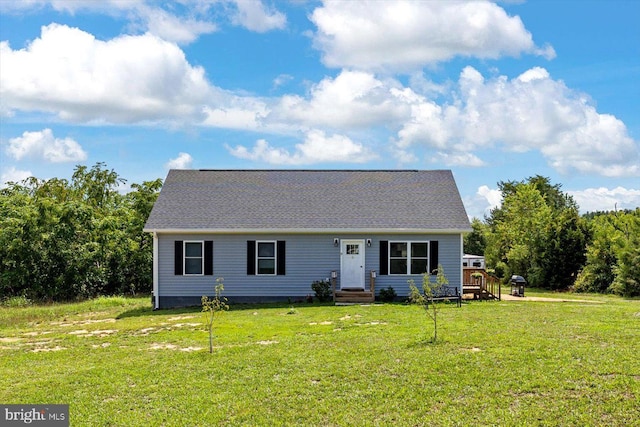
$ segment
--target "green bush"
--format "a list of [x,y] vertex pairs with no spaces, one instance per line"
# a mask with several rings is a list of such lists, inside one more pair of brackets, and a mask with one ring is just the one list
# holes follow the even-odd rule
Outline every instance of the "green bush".
[[389,286],[389,287],[381,289],[379,293],[379,300],[385,302],[390,302],[394,301],[397,296],[397,294],[393,287]]
[[331,283],[327,280],[322,280],[320,281],[314,281],[311,286],[312,289],[315,293],[316,298],[321,302],[325,302],[330,300],[332,296],[332,290]]

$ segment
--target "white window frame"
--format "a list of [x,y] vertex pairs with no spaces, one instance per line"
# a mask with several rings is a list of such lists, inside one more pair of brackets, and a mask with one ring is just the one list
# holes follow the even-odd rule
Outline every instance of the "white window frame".
[[[183,275],[188,276],[204,276],[204,262],[205,258],[204,249],[204,240],[184,240],[183,243]],[[186,264],[187,259],[195,259],[199,257],[187,257],[187,243],[199,243],[201,248],[201,273],[188,273],[187,270],[187,262]]]
[[[256,252],[255,265],[255,269],[256,275],[267,276],[273,276],[277,275],[278,261],[278,246],[276,240],[260,240],[256,242],[256,247],[255,254]],[[274,273],[260,273],[260,269],[259,262],[260,259],[273,259],[274,263]],[[274,250],[274,257],[260,257],[259,252],[259,245],[262,243],[268,243],[273,244]]]
[[[389,275],[400,276],[417,275],[421,275],[426,272],[416,273],[411,272],[412,258],[411,249],[412,245],[417,243],[422,244],[426,244],[427,248],[427,255],[426,259],[427,265],[427,269],[426,273],[430,273],[428,271],[430,259],[430,241],[412,240],[409,241],[397,240],[389,241],[388,242],[387,256],[388,270],[387,270]],[[392,273],[391,264],[391,259],[404,259],[404,257],[392,257],[391,252],[391,244],[407,244],[407,269],[405,273]],[[424,257],[419,257],[416,259],[424,259]]]

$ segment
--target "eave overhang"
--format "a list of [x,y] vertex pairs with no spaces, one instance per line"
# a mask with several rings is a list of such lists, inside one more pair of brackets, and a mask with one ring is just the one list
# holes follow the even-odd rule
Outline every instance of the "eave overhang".
[[296,228],[279,228],[275,229],[255,228],[222,229],[206,228],[191,228],[187,229],[181,228],[153,229],[144,227],[143,232],[162,234],[226,234],[224,235],[241,234],[458,234],[472,232],[472,228],[452,229],[427,229],[405,228],[306,228],[302,229]]

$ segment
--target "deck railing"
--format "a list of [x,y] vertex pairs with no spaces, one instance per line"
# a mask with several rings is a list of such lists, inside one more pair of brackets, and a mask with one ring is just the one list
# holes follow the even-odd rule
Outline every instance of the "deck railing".
[[463,288],[471,288],[478,291],[478,295],[481,296],[484,291],[496,297],[500,300],[501,298],[501,283],[497,278],[487,273],[484,269],[476,268],[463,268]]

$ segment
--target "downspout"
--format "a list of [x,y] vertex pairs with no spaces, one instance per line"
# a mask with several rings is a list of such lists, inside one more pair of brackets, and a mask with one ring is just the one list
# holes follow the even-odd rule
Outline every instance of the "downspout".
[[158,239],[157,232],[153,231],[153,284],[154,306],[154,310],[159,309],[159,294],[158,285],[159,275],[158,254],[159,250],[158,245]]
[[464,245],[464,233],[460,233],[460,258],[459,256],[460,264],[459,262],[460,268],[460,280],[459,289],[460,295],[463,295],[463,291],[464,271],[463,267]]

